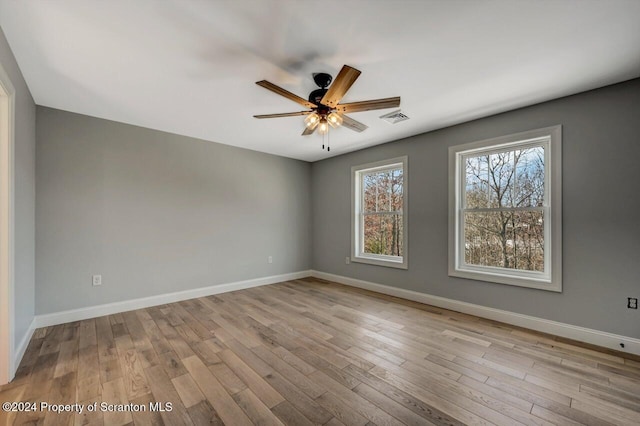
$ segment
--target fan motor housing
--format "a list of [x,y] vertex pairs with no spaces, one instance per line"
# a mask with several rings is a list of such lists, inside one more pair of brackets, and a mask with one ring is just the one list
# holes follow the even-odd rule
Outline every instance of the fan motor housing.
[[321,89],[317,89],[313,91],[309,94],[309,99],[308,97],[309,102],[311,102],[317,105],[320,105],[320,103],[325,94],[328,90],[329,89],[323,88]]

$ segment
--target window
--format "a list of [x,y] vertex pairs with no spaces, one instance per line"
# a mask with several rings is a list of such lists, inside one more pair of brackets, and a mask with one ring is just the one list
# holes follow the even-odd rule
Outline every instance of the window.
[[561,126],[557,126],[449,148],[450,174],[449,275],[492,282],[561,292]]
[[385,161],[352,167],[352,248],[351,261],[407,269],[407,174],[407,157],[402,157]]

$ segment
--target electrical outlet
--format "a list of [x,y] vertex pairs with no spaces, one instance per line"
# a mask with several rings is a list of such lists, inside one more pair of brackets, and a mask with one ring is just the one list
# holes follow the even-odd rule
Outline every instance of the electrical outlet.
[[92,278],[92,282],[93,286],[98,286],[102,285],[102,279],[101,275],[93,275]]
[[268,260],[267,258],[269,264],[272,264],[273,262],[273,258],[272,256],[268,256]]
[[345,260],[345,264],[350,264],[350,257],[346,257]]
[[628,300],[627,308],[632,309],[638,309],[638,299],[629,297]]

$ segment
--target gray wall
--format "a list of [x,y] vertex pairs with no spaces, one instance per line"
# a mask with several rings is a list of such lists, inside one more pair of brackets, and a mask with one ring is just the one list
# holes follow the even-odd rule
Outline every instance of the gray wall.
[[[640,297],[640,194],[640,78],[631,81],[482,119],[318,162],[312,164],[313,268],[317,270],[595,329],[640,338],[640,311],[626,309],[626,297]],[[563,294],[449,277],[447,273],[448,225],[448,146],[495,137],[557,124],[563,125]],[[350,166],[401,156],[409,155],[409,267],[407,271],[363,264],[344,264],[350,249]]]
[[[41,314],[304,270],[310,268],[310,167],[308,163],[43,107],[37,107],[36,312]],[[91,274],[102,274],[102,287],[91,286]],[[269,255],[273,256],[273,264],[266,263]]]
[[8,75],[16,91],[15,106],[15,136],[14,189],[15,201],[14,208],[15,226],[14,230],[15,244],[15,267],[14,271],[15,287],[14,297],[15,303],[15,348],[23,340],[34,317],[34,294],[35,278],[34,273],[35,251],[35,138],[36,109],[34,101],[3,33],[0,28],[0,63]]

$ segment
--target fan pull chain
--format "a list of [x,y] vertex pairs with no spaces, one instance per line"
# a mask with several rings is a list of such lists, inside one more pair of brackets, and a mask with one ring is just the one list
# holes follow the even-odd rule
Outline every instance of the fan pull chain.
[[329,153],[330,149],[330,135],[328,130],[326,133],[327,142],[326,140],[326,144],[325,146],[325,134],[322,134],[323,144],[322,143],[322,148],[324,151],[326,145],[326,151],[327,150]]

